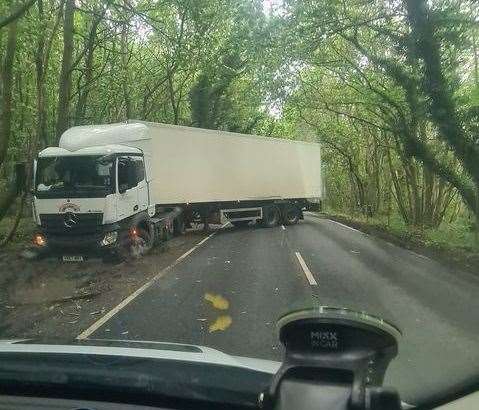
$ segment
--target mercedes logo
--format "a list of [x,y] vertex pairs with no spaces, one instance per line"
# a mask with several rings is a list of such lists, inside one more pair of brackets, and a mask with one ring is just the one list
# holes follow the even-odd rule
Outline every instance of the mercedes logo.
[[70,228],[72,228],[77,224],[78,220],[77,215],[71,212],[69,212],[65,214],[64,219],[64,223],[65,227]]

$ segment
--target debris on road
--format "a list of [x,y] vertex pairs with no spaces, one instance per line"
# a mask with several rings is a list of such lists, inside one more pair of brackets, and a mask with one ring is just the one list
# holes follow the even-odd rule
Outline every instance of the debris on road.
[[223,315],[219,317],[218,317],[214,323],[209,326],[209,333],[212,333],[216,331],[223,331],[227,329],[231,324],[232,322],[232,318],[228,315]]
[[23,338],[38,337],[73,338],[91,325],[100,315],[114,306],[169,265],[206,236],[201,232],[192,232],[180,237],[172,239],[166,252],[155,251],[141,259],[129,264],[89,263],[65,264],[55,258],[49,258],[30,260],[20,254],[22,250],[16,250],[0,255],[0,297],[4,311],[0,337],[5,338],[18,337]]
[[210,302],[214,308],[221,310],[225,310],[229,308],[229,302],[225,298],[220,295],[216,295],[208,293],[204,294],[204,299]]

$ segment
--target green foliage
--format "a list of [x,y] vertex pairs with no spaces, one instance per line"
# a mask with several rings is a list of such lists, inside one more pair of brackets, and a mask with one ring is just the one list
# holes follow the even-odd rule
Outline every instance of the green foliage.
[[[472,212],[479,216],[477,194],[479,183],[477,145],[478,118],[474,95],[478,83],[477,64],[477,26],[478,10],[471,1],[454,1],[420,2],[430,17],[423,25],[427,30],[417,25],[414,16],[416,1],[393,2],[377,1],[312,1],[287,1],[283,21],[284,45],[290,67],[299,67],[289,84],[286,95],[280,91],[277,95],[295,116],[289,118],[296,126],[307,123],[323,144],[328,166],[326,183],[331,204],[340,209],[372,215],[398,212],[406,224],[437,227],[451,209],[461,209],[460,198]],[[432,65],[431,58],[437,51],[439,57]]]
[[[20,221],[11,245],[14,246],[21,244],[29,243],[32,239],[34,232],[35,227],[32,223],[31,217],[22,217]],[[9,216],[4,218],[0,222],[0,240],[2,240],[4,233],[9,232],[10,228],[14,223],[14,217]]]
[[[131,118],[318,142],[323,143],[323,157],[327,199],[331,207],[343,212],[377,218],[399,215],[405,226],[425,229],[441,227],[443,221],[454,221],[478,212],[476,195],[479,185],[477,149],[479,130],[479,10],[472,0],[417,0],[426,5],[428,32],[416,29],[413,1],[285,0],[274,13],[264,13],[262,0],[187,0],[137,1],[85,0],[75,1],[71,73],[71,93],[66,104],[58,106],[64,42],[64,0],[39,0],[17,20],[16,48],[14,57],[11,130],[3,141],[9,141],[6,162],[0,171],[4,180],[13,162],[29,160],[39,148],[57,143],[57,117],[61,108],[66,109],[68,125],[118,122]],[[0,60],[4,63],[7,44],[7,26],[0,30]],[[439,51],[439,59],[431,67],[429,50]],[[10,1],[0,4],[0,15],[8,15]],[[440,86],[440,93],[432,86],[435,80]],[[7,105],[2,97],[0,107]]]

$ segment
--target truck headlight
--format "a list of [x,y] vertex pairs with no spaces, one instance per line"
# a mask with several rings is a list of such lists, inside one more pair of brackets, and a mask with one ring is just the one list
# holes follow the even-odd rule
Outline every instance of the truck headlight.
[[101,246],[107,246],[113,244],[117,241],[118,236],[118,232],[116,231],[113,231],[106,233],[104,237],[101,242],[100,241]]
[[32,241],[34,242],[32,243],[38,247],[42,247],[46,246],[47,242],[46,239],[44,235],[40,233],[36,233],[33,237]]

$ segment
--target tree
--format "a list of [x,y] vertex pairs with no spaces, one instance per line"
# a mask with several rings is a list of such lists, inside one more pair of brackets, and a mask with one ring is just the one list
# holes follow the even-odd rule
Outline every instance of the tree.
[[74,46],[73,42],[74,32],[74,22],[75,0],[65,0],[64,7],[63,36],[63,49],[61,71],[59,80],[58,93],[57,119],[56,124],[56,136],[58,141],[63,132],[67,129],[69,125],[72,79],[72,58]]
[[[426,217],[422,196],[430,198],[431,189],[427,187],[430,176],[420,180],[416,162],[427,170],[424,174],[432,173],[443,182],[456,189],[472,212],[477,212],[473,173],[476,171],[465,165],[464,156],[445,140],[443,130],[429,108],[430,94],[422,87],[424,77],[409,20],[405,18],[405,10],[400,3],[394,3],[378,1],[357,4],[354,8],[349,7],[343,0],[328,2],[289,2],[284,36],[291,44],[291,38],[295,39],[294,46],[289,48],[292,59],[308,64],[325,68],[330,76],[340,78],[344,85],[354,90],[357,99],[337,105],[327,101],[322,101],[321,111],[347,118],[357,125],[372,126],[383,131],[383,144],[392,138],[395,143],[395,151],[401,160],[405,172],[404,177],[395,184],[396,190],[400,190],[405,182],[412,209],[412,219],[403,211],[403,217],[414,224]],[[471,29],[467,24],[453,25],[449,23],[453,16],[455,23],[465,20],[456,5],[446,2],[440,2],[435,13],[442,18],[434,29],[441,37],[442,47],[448,52],[443,57],[443,65],[447,64],[445,79],[456,82],[460,81],[457,62]],[[477,149],[469,145],[470,160],[477,158]],[[395,197],[398,202],[404,195],[402,189],[400,194]],[[390,176],[394,179],[397,174],[393,172]]]
[[0,167],[3,165],[7,152],[9,142],[11,135],[12,111],[12,98],[14,67],[13,65],[17,41],[17,23],[15,19],[8,27],[7,42],[6,50],[4,60],[1,65],[0,77],[2,81],[1,87],[2,95],[0,106]]
[[15,21],[19,18],[23,16],[28,9],[34,4],[36,0],[28,0],[24,3],[19,5],[11,10],[9,15],[0,19],[0,30],[4,27]]
[[197,82],[192,88],[190,92],[190,100],[192,115],[192,122],[194,126],[202,128],[217,129],[223,127],[222,121],[225,116],[227,111],[231,108],[231,102],[228,97],[227,92],[233,81],[243,73],[244,66],[246,62],[241,60],[237,54],[224,56],[222,60],[222,65],[218,68],[216,73],[201,73],[198,78]]
[[439,131],[438,136],[445,141],[458,159],[463,167],[475,184],[475,189],[464,184],[459,189],[466,202],[476,214],[479,221],[479,145],[475,136],[467,134],[466,129],[460,120],[452,92],[443,71],[443,62],[441,58],[440,44],[435,33],[437,31],[431,11],[424,0],[405,0],[411,30],[413,49],[422,60],[424,65],[422,74],[425,94],[430,98],[428,106],[431,117]]

